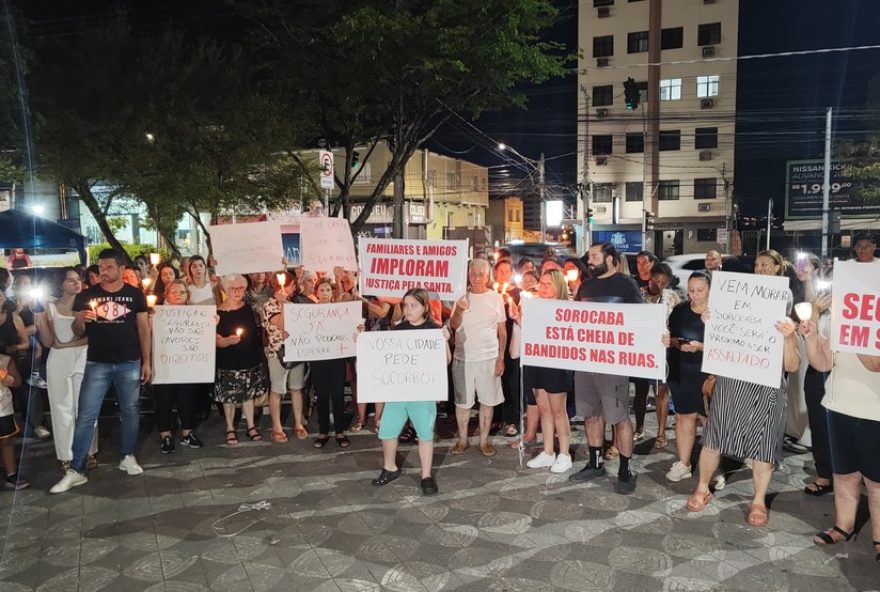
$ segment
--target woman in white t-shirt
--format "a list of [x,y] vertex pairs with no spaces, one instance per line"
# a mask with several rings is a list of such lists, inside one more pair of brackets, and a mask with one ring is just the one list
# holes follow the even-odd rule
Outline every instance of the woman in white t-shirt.
[[863,482],[866,487],[876,560],[880,563],[880,453],[880,357],[831,351],[830,342],[824,335],[820,336],[815,324],[811,321],[802,321],[799,327],[805,338],[808,358],[811,365],[819,371],[832,371],[826,382],[826,393],[822,403],[828,413],[828,423],[834,486],[835,522],[833,527],[816,535],[813,542],[819,545],[829,545],[852,539]]

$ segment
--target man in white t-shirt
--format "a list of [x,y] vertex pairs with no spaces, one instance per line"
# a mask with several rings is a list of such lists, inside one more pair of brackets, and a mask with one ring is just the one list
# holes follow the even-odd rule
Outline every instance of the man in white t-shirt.
[[468,447],[468,425],[472,408],[476,397],[480,402],[479,416],[480,450],[486,456],[493,456],[497,453],[488,440],[494,408],[505,400],[502,393],[501,377],[504,371],[504,352],[506,341],[506,313],[501,295],[489,288],[490,268],[488,261],[476,258],[470,264],[468,272],[469,292],[456,302],[450,320],[450,328],[455,331],[455,348],[452,369],[458,431],[458,441],[450,452],[455,455],[463,454]]

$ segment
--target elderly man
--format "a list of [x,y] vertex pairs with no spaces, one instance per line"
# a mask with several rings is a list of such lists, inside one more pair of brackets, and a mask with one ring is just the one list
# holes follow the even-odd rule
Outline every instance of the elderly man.
[[863,263],[879,262],[880,259],[873,257],[877,247],[877,242],[876,237],[870,234],[860,234],[855,237],[856,239],[854,243],[853,249],[856,261]]
[[710,273],[716,270],[722,270],[722,259],[721,255],[718,251],[713,249],[708,251],[705,257],[705,270]]
[[450,320],[450,328],[455,331],[455,348],[452,369],[458,431],[458,441],[450,452],[455,455],[463,454],[469,446],[468,437],[468,425],[472,408],[476,397],[480,404],[479,415],[480,450],[486,456],[493,456],[497,453],[488,440],[495,406],[503,403],[501,377],[504,371],[504,356],[507,340],[505,307],[501,295],[489,288],[490,266],[485,259],[473,259],[468,270],[469,289],[467,294],[456,302]]

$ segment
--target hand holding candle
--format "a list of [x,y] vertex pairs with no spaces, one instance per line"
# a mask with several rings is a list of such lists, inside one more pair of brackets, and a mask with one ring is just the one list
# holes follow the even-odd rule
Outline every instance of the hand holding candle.
[[157,300],[157,296],[154,294],[150,294],[146,296],[146,298],[147,304],[149,308],[153,308],[156,306]]
[[161,255],[158,253],[150,253],[149,257],[151,265],[154,266],[158,265],[158,264],[161,260]]
[[286,272],[280,272],[276,273],[276,279],[278,283],[281,288],[284,288],[286,284]]
[[802,321],[810,320],[812,316],[813,310],[813,305],[809,302],[802,302],[795,305],[795,311],[799,320]]
[[146,277],[141,280],[141,281],[143,288],[144,291],[147,291],[150,287],[152,283],[152,279],[150,277]]

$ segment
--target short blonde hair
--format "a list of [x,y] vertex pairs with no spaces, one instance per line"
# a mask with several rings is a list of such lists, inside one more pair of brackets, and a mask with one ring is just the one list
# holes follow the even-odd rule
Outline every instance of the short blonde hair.
[[247,288],[247,280],[242,274],[233,273],[224,275],[220,279],[220,283],[223,290],[228,292],[229,286],[235,283],[242,283]]

